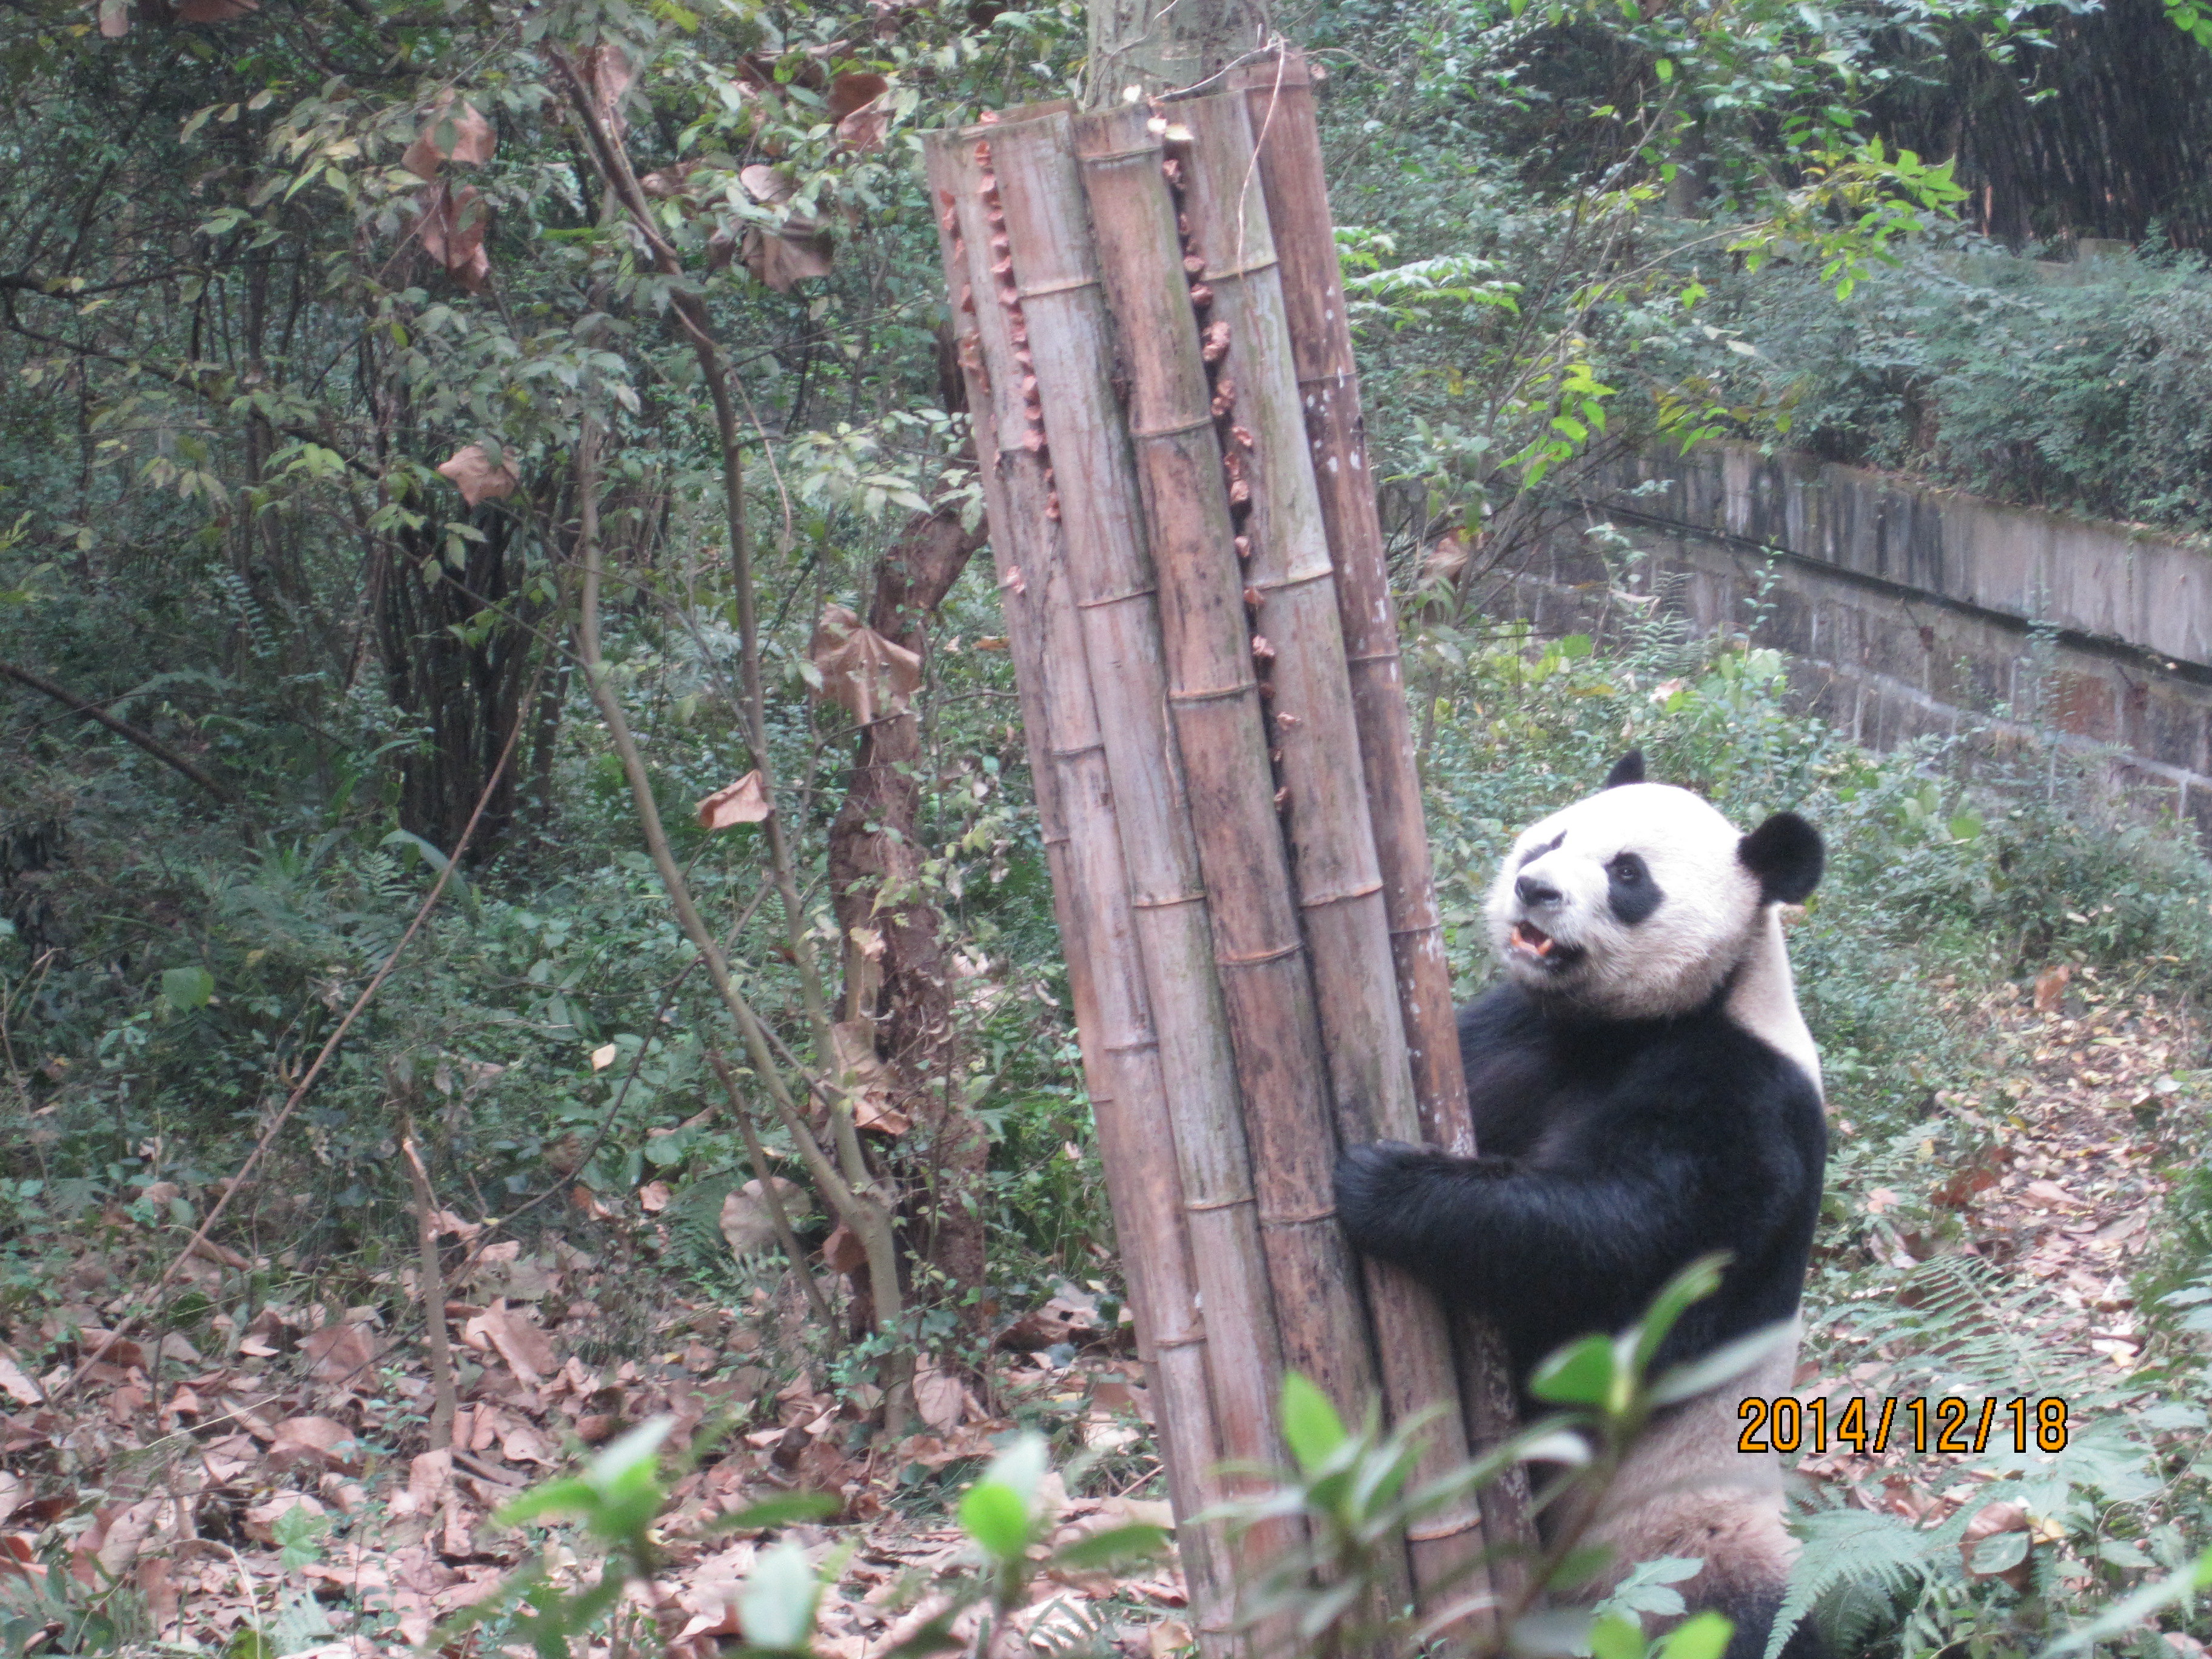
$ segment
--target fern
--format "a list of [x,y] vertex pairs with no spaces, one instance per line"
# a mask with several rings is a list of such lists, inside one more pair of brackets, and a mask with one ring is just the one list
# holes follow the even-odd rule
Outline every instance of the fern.
[[1803,1547],[1770,1636],[1765,1659],[1776,1659],[1796,1626],[1826,1601],[1838,1616],[1825,1632],[1839,1652],[1851,1650],[1875,1622],[1933,1580],[1959,1570],[1958,1545],[1978,1506],[1966,1506],[1937,1527],[1924,1531],[1893,1515],[1849,1508],[1820,1510],[1802,1517],[1800,1528]]

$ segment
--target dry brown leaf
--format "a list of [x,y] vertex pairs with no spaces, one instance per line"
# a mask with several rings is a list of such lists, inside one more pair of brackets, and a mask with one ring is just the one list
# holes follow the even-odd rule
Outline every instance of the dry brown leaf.
[[402,157],[401,165],[426,181],[434,179],[443,162],[448,160],[466,164],[481,164],[492,159],[497,139],[488,119],[449,89],[425,117],[417,135]]
[[2045,1179],[2030,1181],[2021,1191],[2025,1200],[2039,1207],[2053,1209],[2082,1207],[2083,1201],[2056,1182]]
[[889,1074],[889,1066],[875,1053],[873,1021],[865,1018],[837,1023],[832,1026],[833,1049],[839,1070],[839,1079],[851,1105],[856,1127],[895,1137],[909,1130],[912,1120],[892,1105],[890,1094],[884,1084]]
[[96,0],[100,32],[103,37],[112,39],[121,38],[128,34],[131,21],[129,0]]
[[784,170],[763,163],[754,163],[743,167],[739,173],[739,182],[755,201],[764,205],[775,205],[787,200],[795,192],[795,180]]
[[638,1195],[641,1206],[648,1214],[657,1214],[667,1209],[672,1200],[672,1190],[665,1181],[653,1181],[639,1188]]
[[489,210],[477,188],[466,185],[457,191],[442,180],[426,186],[417,198],[411,228],[427,253],[471,293],[480,292],[489,281],[490,266],[483,244],[489,226]]
[[822,1252],[825,1263],[834,1271],[845,1273],[859,1271],[867,1264],[866,1250],[858,1234],[841,1222],[823,1242]]
[[2058,1012],[2066,988],[2071,979],[2073,969],[2071,964],[2062,963],[2047,968],[2038,974],[2033,983],[2033,1005],[2037,1013],[2048,1014]]
[[[753,1255],[776,1242],[774,1224],[763,1197],[762,1182],[754,1178],[726,1196],[719,1218],[719,1228],[734,1255],[741,1258]],[[793,1208],[801,1207],[805,1194],[798,1184],[782,1177],[774,1177],[776,1193],[784,1202],[787,1216]]]
[[1432,583],[1445,582],[1456,577],[1467,568],[1470,556],[1467,543],[1455,531],[1438,539],[1424,556],[1421,571],[1423,580]]
[[527,1462],[550,1468],[560,1462],[556,1449],[538,1429],[519,1419],[509,1418],[500,1422],[499,1443],[502,1459],[512,1463]]
[[833,604],[825,607],[810,647],[810,658],[822,676],[821,695],[845,708],[864,725],[902,713],[921,680],[921,658],[870,629],[850,609]]
[[767,797],[761,772],[757,769],[732,783],[698,801],[696,810],[700,828],[710,831],[764,820],[773,809]]
[[856,151],[867,152],[880,149],[890,118],[887,95],[890,83],[880,74],[855,71],[838,75],[832,82],[824,113],[836,127],[840,139]]
[[545,1334],[523,1316],[505,1308],[503,1303],[497,1303],[466,1322],[464,1340],[479,1338],[495,1350],[523,1383],[532,1387],[559,1368],[559,1359]]
[[831,82],[826,102],[826,117],[834,125],[881,97],[890,84],[881,74],[862,71],[850,71],[837,75]]
[[827,233],[799,228],[812,222],[793,218],[781,233],[764,233],[757,228],[748,228],[739,246],[738,258],[755,278],[775,291],[788,294],[799,280],[829,276],[834,267],[834,244]]
[[38,1384],[21,1370],[15,1359],[6,1352],[0,1351],[0,1393],[4,1393],[23,1405],[34,1406],[42,1402],[44,1395]]
[[361,1448],[353,1431],[334,1419],[321,1416],[303,1416],[285,1419],[277,1425],[276,1438],[264,1455],[273,1466],[282,1468],[300,1467],[358,1473]]
[[359,1322],[327,1326],[303,1335],[299,1346],[310,1360],[310,1375],[318,1381],[337,1382],[359,1379],[374,1362],[378,1350],[368,1327]]
[[471,444],[461,448],[435,470],[441,475],[455,483],[471,508],[487,499],[501,498],[513,494],[520,482],[514,471],[503,463],[495,465],[482,445]]
[[960,1424],[966,1408],[966,1390],[960,1378],[933,1366],[917,1364],[914,1382],[914,1401],[916,1412],[931,1429],[940,1434],[948,1433]]

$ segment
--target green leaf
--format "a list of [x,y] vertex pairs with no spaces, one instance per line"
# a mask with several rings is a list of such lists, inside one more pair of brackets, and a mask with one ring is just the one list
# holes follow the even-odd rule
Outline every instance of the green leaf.
[[1133,1524],[1091,1534],[1077,1540],[1054,1553],[1051,1559],[1052,1565],[1081,1571],[1106,1569],[1157,1555],[1164,1549],[1168,1536],[1163,1528],[1147,1524]]
[[525,1492],[501,1508],[493,1517],[500,1525],[516,1526],[547,1515],[583,1515],[590,1512],[599,1502],[599,1495],[587,1482],[574,1477],[554,1480]]
[[1600,1618],[1591,1627],[1588,1638],[1593,1659],[1644,1659],[1645,1643],[1639,1626],[1629,1619],[1615,1614]]
[[985,1552],[1002,1560],[1019,1557],[1029,1541],[1029,1508],[1019,1494],[1003,1482],[988,1479],[976,1484],[963,1498],[957,1516],[963,1528]]
[[240,1626],[223,1650],[224,1659],[278,1659],[275,1647],[261,1632],[250,1626]]
[[818,1493],[794,1493],[771,1498],[717,1519],[714,1530],[757,1530],[828,1518],[842,1509],[842,1500],[831,1495]]
[[1291,1372],[1285,1376],[1282,1391],[1282,1413],[1285,1437],[1302,1472],[1310,1476],[1319,1472],[1344,1443],[1346,1435],[1340,1419],[1330,1401],[1314,1383],[1299,1373]]
[[613,1442],[594,1457],[585,1471],[584,1479],[593,1489],[604,1494],[611,1493],[630,1484],[640,1471],[649,1474],[654,1470],[658,1449],[675,1425],[673,1414],[662,1413],[647,1420]]
[[813,1627],[821,1585],[802,1546],[788,1539],[763,1554],[737,1601],[746,1643],[754,1649],[783,1652],[805,1650]]
[[1795,1339],[1795,1322],[1782,1322],[1723,1345],[1696,1360],[1668,1370],[1652,1387],[1650,1396],[1654,1406],[1670,1404],[1703,1394],[1747,1371],[1766,1355]]
[[1713,1293],[1720,1285],[1722,1270],[1729,1257],[1725,1252],[1713,1252],[1699,1258],[1686,1266],[1662,1288],[1638,1328],[1632,1363],[1638,1374],[1643,1373],[1684,1310],[1693,1303]]
[[1554,1404],[1602,1406],[1612,1397],[1614,1376],[1614,1346],[1610,1338],[1594,1334],[1547,1357],[1534,1371],[1528,1389],[1535,1397]]
[[174,1011],[183,1012],[204,1007],[211,1001],[216,986],[212,975],[204,968],[195,966],[164,970],[161,981],[162,1000]]
[[1718,1613],[1708,1609],[1694,1615],[1668,1634],[1660,1648],[1660,1659],[1721,1659],[1735,1628],[1730,1620]]

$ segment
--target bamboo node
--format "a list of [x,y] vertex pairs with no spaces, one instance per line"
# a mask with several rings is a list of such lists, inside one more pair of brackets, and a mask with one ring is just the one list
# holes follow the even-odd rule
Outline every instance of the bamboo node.
[[1479,1511],[1462,1511],[1459,1514],[1407,1528],[1407,1536],[1409,1541],[1416,1543],[1438,1541],[1480,1529],[1480,1519]]
[[1263,1228],[1301,1226],[1331,1221],[1336,1218],[1337,1211],[1333,1206],[1316,1211],[1271,1215],[1262,1212],[1261,1224]]
[[1373,880],[1335,890],[1302,897],[1299,906],[1304,909],[1311,909],[1370,896],[1382,890],[1383,882],[1378,878]]
[[1240,698],[1250,694],[1257,685],[1257,682],[1249,680],[1226,687],[1192,690],[1170,690],[1168,695],[1170,704],[1195,704]]
[[1133,426],[1129,430],[1132,439],[1139,442],[1176,436],[1212,426],[1213,419],[1209,416],[1166,427],[1139,428]]
[[1205,1212],[1228,1209],[1247,1206],[1256,1206],[1256,1200],[1250,1194],[1239,1196],[1205,1200],[1187,1200],[1182,1206],[1187,1212]]
[[1152,585],[1139,588],[1078,600],[1078,608],[1083,610],[1097,609],[1135,600],[1148,599],[1158,591]]
[[1101,278],[1096,276],[1068,277],[1022,287],[1018,292],[1024,301],[1031,298],[1049,296],[1101,286]]
[[1282,946],[1260,952],[1243,954],[1216,954],[1216,965],[1223,967],[1242,967],[1261,965],[1292,956],[1304,948],[1301,942],[1295,940]]
[[1133,895],[1130,901],[1132,908],[1137,909],[1164,909],[1204,902],[1206,896],[1203,889],[1192,891],[1151,897]]
[[1266,258],[1232,266],[1208,270],[1204,272],[1206,281],[1213,282],[1244,277],[1276,267],[1279,262],[1272,253]]
[[1366,652],[1347,653],[1346,662],[1353,664],[1364,664],[1399,661],[1401,653],[1394,647]]

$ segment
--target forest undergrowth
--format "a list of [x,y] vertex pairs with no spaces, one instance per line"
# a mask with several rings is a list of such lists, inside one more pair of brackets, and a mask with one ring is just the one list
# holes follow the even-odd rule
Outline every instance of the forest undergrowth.
[[[812,1650],[848,1659],[875,1652],[972,1541],[946,1519],[963,1486],[1017,1432],[1038,1431],[1069,1474],[1045,1489],[1054,1538],[1165,1522],[1143,1377],[1126,1322],[1018,774],[1008,772],[999,892],[964,994],[1006,1049],[977,1099],[994,1133],[991,1348],[972,1369],[922,1372],[915,1433],[871,1437],[879,1396],[843,1336],[815,1317],[700,1079],[622,1031],[579,1039],[557,1086],[509,1094],[505,1066],[454,1045],[394,1086],[423,1117],[470,1113],[499,1158],[434,1211],[459,1406],[451,1454],[421,1454],[436,1390],[423,1346],[420,1246],[398,1200],[348,1204],[343,1185],[398,1144],[344,1156],[311,1114],[261,1178],[266,1193],[189,1261],[150,1319],[99,1352],[219,1193],[237,1142],[114,1120],[30,1086],[132,1052],[117,1032],[72,1050],[40,1022],[40,963],[20,938],[7,945],[8,1058],[45,1170],[9,1187],[0,1371],[7,1630],[48,1652],[166,1647],[274,1654],[415,1641],[479,1600],[489,1635],[527,1609],[496,1610],[528,1539],[491,1518],[527,1485],[639,1422],[671,1418],[670,1450],[690,1455],[659,1531],[669,1640],[699,1655],[741,1626],[740,1590],[772,1538],[796,1543],[823,1577]],[[1802,995],[1825,1057],[1834,1138],[1797,1396],[1838,1423],[1851,1396],[2064,1401],[2065,1446],[2015,1453],[2002,1431],[1979,1454],[1802,1447],[1803,1600],[1845,1650],[2027,1652],[2122,1591],[2187,1565],[2212,1534],[2202,1471],[2212,1285],[2212,1185],[2203,1174],[2209,1068],[2199,1009],[2212,930],[2212,875],[2174,826],[2105,817],[2066,777],[1935,747],[1874,757],[1797,713],[1778,657],[1649,625],[1607,644],[1501,635],[1421,658],[1432,825],[1455,960],[1480,982],[1480,892],[1517,825],[1585,791],[1626,746],[1744,821],[1786,805],[1821,824],[1833,854],[1827,881],[1790,926]],[[469,982],[559,997],[564,975],[532,969],[575,939],[602,962],[653,941],[620,945],[627,864],[615,856],[596,912],[489,871],[443,917],[408,998]],[[1190,1639],[1176,1573],[1071,1566],[1024,1590],[1017,1622],[1036,1650],[1164,1653]],[[300,860],[281,879],[204,881],[184,891],[239,927],[243,964],[276,924],[399,901],[421,884],[382,853]],[[227,964],[218,990],[163,972],[135,1042],[185,1048],[239,996]],[[714,1519],[792,1490],[828,1494],[824,1516],[718,1536]],[[797,1215],[815,1294],[841,1306],[849,1293],[821,1219]],[[542,1189],[556,1194],[511,1228],[485,1224]],[[2203,1628],[2136,1639],[2191,1656]],[[1664,1612],[1664,1576],[1634,1594]]]

